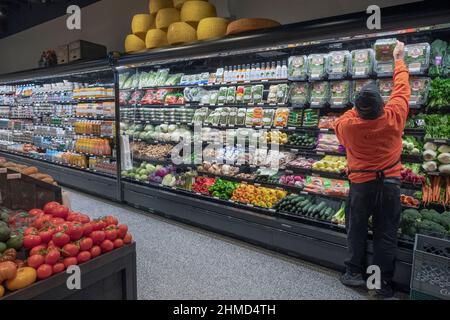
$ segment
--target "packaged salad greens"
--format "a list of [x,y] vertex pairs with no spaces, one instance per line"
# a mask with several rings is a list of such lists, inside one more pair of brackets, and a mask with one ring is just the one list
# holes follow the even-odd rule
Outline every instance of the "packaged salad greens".
[[277,101],[275,101],[279,104],[283,104],[287,103],[288,97],[289,88],[288,84],[281,84],[277,85]]
[[291,80],[305,80],[307,77],[307,65],[308,60],[306,55],[303,55],[299,56],[291,56],[288,60],[288,79]]
[[264,109],[263,117],[262,121],[262,125],[267,127],[272,126],[273,122],[273,119],[275,114],[275,110],[273,109]]
[[253,125],[254,113],[254,109],[256,108],[248,108],[246,109],[245,124],[247,126],[251,126]]
[[227,124],[233,126],[237,124],[237,119],[238,109],[235,107],[230,107],[229,110]]
[[428,69],[430,60],[430,45],[427,43],[419,43],[417,44],[411,44],[405,46],[405,53],[404,60],[409,70],[410,74],[419,74],[423,73]]
[[289,112],[289,108],[283,108],[285,107],[281,108],[277,108],[275,114],[273,122],[273,125],[276,127],[286,127],[288,122]]
[[411,93],[410,100],[410,104],[411,106],[422,105],[426,103],[428,95],[430,83],[430,79],[428,78],[411,77],[410,80]]
[[217,104],[218,96],[219,91],[217,90],[213,90],[209,92],[209,101],[208,103],[212,105],[213,105]]
[[210,96],[211,92],[206,90],[205,90],[201,96],[199,103],[202,104],[210,104]]
[[228,88],[226,87],[220,87],[218,94],[217,100],[217,104],[224,104],[226,101],[227,94],[228,92]]
[[319,81],[321,82],[314,82],[312,83],[310,99],[310,103],[311,107],[315,107],[317,108],[325,106],[329,101],[330,93],[330,86],[329,82],[323,81]]
[[397,39],[392,38],[390,39],[380,39],[376,41],[374,45],[375,57],[375,64],[376,62],[375,69],[377,75],[389,75],[393,74],[394,65],[394,61],[393,52],[395,47],[397,43]]
[[345,81],[335,81],[331,82],[331,87],[330,92],[331,90],[330,105],[333,107],[341,107],[346,106],[350,103],[351,93],[351,88],[350,81],[343,80]]
[[375,83],[375,80],[367,79],[363,79],[365,80],[354,80],[352,83],[352,97],[351,102],[354,103],[356,98],[356,95],[360,92],[361,88],[368,84]]
[[255,85],[253,86],[252,87],[252,91],[253,103],[258,104],[263,102],[263,96],[264,86],[262,85]]
[[374,49],[360,49],[358,50],[353,50],[351,53],[352,59],[351,68],[350,72],[353,78],[367,77],[373,74],[374,58]]
[[235,102],[238,104],[242,104],[243,102],[244,93],[245,87],[243,86],[238,86],[236,89],[236,95]]
[[228,119],[230,111],[230,108],[226,107],[222,108],[218,108],[220,109],[220,117],[219,124],[222,126],[226,126],[228,123]]
[[236,87],[232,86],[230,86],[229,88],[228,86],[226,101],[227,104],[234,104],[236,99]]
[[300,107],[302,107],[308,103],[309,103],[310,89],[310,83],[306,82],[295,82],[297,83],[292,83],[290,87],[290,103],[295,106]]
[[253,101],[252,91],[252,87],[250,86],[246,86],[244,87],[243,102],[245,104],[252,103]]
[[389,100],[393,87],[393,80],[391,79],[379,79],[378,81],[378,85],[380,92],[381,95],[385,103],[386,102]]
[[308,56],[308,75],[310,80],[320,80],[325,78],[326,76],[326,66],[327,54],[312,54]]
[[120,73],[119,76],[119,89],[128,89],[124,87],[126,86],[125,85],[126,81],[129,79],[130,75],[130,73],[126,72],[122,73]]
[[166,86],[174,86],[179,84],[183,75],[182,73],[177,73],[179,74],[175,74],[169,75],[165,83]]
[[200,125],[204,123],[208,115],[209,111],[210,110],[206,107],[203,107],[196,110],[192,119],[192,122],[196,125]]
[[276,104],[277,102],[278,86],[276,85],[272,85],[269,87],[269,91],[267,99],[267,103],[270,104]]
[[155,82],[155,86],[163,86],[166,82],[168,78],[169,74],[169,69],[159,69],[157,72],[157,76]]
[[350,65],[350,61],[351,55],[349,51],[341,50],[343,51],[333,51],[329,53],[327,57],[326,68],[327,73],[329,79],[341,79],[346,77],[349,73]]
[[447,42],[439,39],[437,39],[431,43],[430,56],[430,66],[428,72],[430,76],[442,76],[445,74],[444,69],[444,57],[446,56],[446,52],[450,52]]
[[242,126],[246,124],[246,109],[244,108],[240,108],[237,110],[237,114],[235,124],[239,126]]

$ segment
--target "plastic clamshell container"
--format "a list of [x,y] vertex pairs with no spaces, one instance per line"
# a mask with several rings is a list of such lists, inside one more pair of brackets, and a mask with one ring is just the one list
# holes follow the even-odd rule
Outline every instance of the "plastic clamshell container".
[[410,74],[424,74],[428,68],[430,63],[430,43],[419,43],[417,44],[410,44],[405,46],[405,55],[404,60],[409,70]]
[[351,98],[351,82],[349,81],[346,80],[342,81],[335,81],[331,82],[330,87],[330,103],[331,107],[344,107],[348,105],[349,105]]
[[311,108],[321,108],[325,106],[329,101],[330,95],[330,86],[329,82],[325,81],[320,81],[318,82],[314,82],[311,84],[311,88],[310,103]]
[[349,51],[344,50],[342,51],[334,51],[330,52],[327,56],[326,69],[329,79],[342,79],[348,76],[349,72],[350,66],[351,55]]
[[290,87],[290,102],[292,106],[297,107],[303,107],[307,104],[309,103],[310,95],[310,83],[306,82],[299,82],[295,83],[292,83]]
[[393,74],[394,66],[394,61],[393,52],[395,47],[397,43],[397,39],[393,38],[388,39],[380,39],[376,41],[374,45],[375,57],[375,71],[378,76],[388,76]]
[[310,80],[321,80],[326,78],[326,70],[327,58],[327,54],[312,54],[308,56],[308,76]]
[[293,56],[289,57],[288,62],[288,79],[291,80],[306,80],[308,76],[308,58],[305,54],[300,56]]
[[352,81],[352,96],[351,101],[354,105],[356,97],[356,96],[360,91],[362,87],[368,84],[377,82],[375,80],[367,79],[358,79],[360,80],[356,80]]
[[374,58],[375,54],[373,49],[367,48],[369,49],[363,49],[355,50],[351,51],[351,64],[350,73],[353,78],[363,78],[371,76],[373,74],[374,64]]
[[386,102],[389,100],[393,87],[393,80],[391,79],[379,79],[378,82],[378,86],[379,90],[384,102]]
[[423,78],[417,77],[411,77],[410,80],[411,93],[410,100],[410,106],[420,106],[426,103],[429,91],[430,82],[430,78],[422,77]]

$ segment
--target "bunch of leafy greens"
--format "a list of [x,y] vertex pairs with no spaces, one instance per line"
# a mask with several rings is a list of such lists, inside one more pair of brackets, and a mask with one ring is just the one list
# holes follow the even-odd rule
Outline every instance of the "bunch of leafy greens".
[[431,85],[428,97],[428,101],[427,104],[429,108],[438,108],[450,105],[450,79],[436,78],[431,81]]
[[426,133],[425,138],[443,139],[447,139],[450,135],[450,115],[438,114],[430,114],[424,116],[426,124],[426,130],[425,128]]

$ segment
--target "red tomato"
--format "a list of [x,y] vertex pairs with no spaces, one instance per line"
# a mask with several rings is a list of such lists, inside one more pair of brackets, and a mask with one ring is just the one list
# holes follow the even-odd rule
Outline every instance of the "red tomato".
[[79,216],[79,214],[75,212],[69,212],[68,217],[67,215],[66,221],[77,221],[77,220]]
[[48,278],[52,275],[53,271],[53,267],[47,264],[42,264],[37,270],[37,275],[38,279],[44,279]]
[[106,240],[107,239],[113,241],[117,238],[117,229],[116,231],[115,227],[108,227],[105,231]]
[[75,221],[78,221],[83,224],[89,223],[91,221],[90,217],[84,214],[78,213],[78,216]]
[[118,237],[123,239],[126,235],[128,231],[128,226],[125,224],[122,224],[118,225]]
[[55,249],[59,250],[59,248],[54,244],[53,240],[50,240],[47,245],[47,249],[49,250],[51,249]]
[[123,240],[119,238],[117,239],[115,239],[113,243],[114,244],[114,248],[119,248],[123,246],[124,244]]
[[62,218],[58,217],[54,217],[50,219],[50,223],[54,225],[59,226],[65,223],[66,221]]
[[46,214],[50,214],[53,212],[51,212],[56,206],[60,206],[61,205],[57,202],[53,201],[54,202],[50,202],[45,205],[43,209]]
[[93,230],[92,224],[90,222],[82,225],[83,229],[83,234],[84,236],[88,236]]
[[75,257],[68,257],[63,260],[64,267],[65,266],[67,268],[71,265],[77,265],[78,263],[77,258]]
[[65,245],[70,242],[70,236],[62,232],[56,232],[52,237],[53,244],[59,247],[63,247]]
[[35,220],[33,224],[37,229],[41,229],[46,225],[50,223],[51,216],[47,215],[42,215],[44,216],[39,217]]
[[88,251],[83,251],[81,252],[77,255],[77,259],[79,263],[82,263],[87,261],[91,259],[92,257],[91,253]]
[[60,262],[59,262],[53,265],[53,274],[56,274],[61,272],[65,270],[65,266],[64,263]]
[[69,209],[65,206],[61,205],[56,207],[55,206],[52,210],[52,213],[54,217],[58,217],[64,219],[66,219],[69,213]]
[[93,244],[93,240],[91,238],[87,237],[88,238],[84,238],[79,241],[79,246],[81,251],[86,251],[92,248]]
[[40,236],[36,235],[28,235],[23,237],[23,247],[27,249],[30,249],[37,246],[41,244],[42,240],[41,240]]
[[39,236],[40,236],[43,243],[49,243],[51,241],[52,237],[55,232],[55,229],[53,228],[47,228],[47,229],[40,232],[39,231]]
[[79,251],[79,248],[75,244],[69,243],[65,245],[64,245],[62,249],[63,256],[66,257],[73,257],[77,255]]
[[96,245],[97,246],[93,246],[90,250],[90,251],[92,258],[94,258],[100,255],[101,254],[101,250],[100,246]]
[[42,216],[44,213],[44,211],[40,209],[31,209],[29,212],[30,215],[37,216]]
[[129,233],[127,233],[123,240],[124,242],[124,244],[128,244],[132,242],[132,235]]
[[38,235],[38,230],[34,227],[29,227],[24,230],[24,234],[25,236],[28,235]]
[[45,263],[51,265],[53,265],[57,263],[61,256],[59,251],[57,250],[50,250],[45,257]]
[[103,229],[104,227],[104,223],[102,222],[96,221],[92,221],[91,223],[93,230],[94,231],[98,231]]
[[67,232],[70,237],[71,241],[75,241],[80,239],[83,235],[84,231],[82,225],[78,223],[73,223],[69,228]]
[[93,231],[90,235],[89,237],[93,240],[95,244],[98,244],[102,242],[105,238],[105,232],[103,231]]
[[112,250],[113,250],[114,246],[113,242],[111,242],[111,241],[107,239],[103,241],[100,246],[102,250],[102,252],[108,252]]
[[29,257],[28,257],[27,261],[27,265],[35,269],[36,269],[43,264],[44,264],[45,260],[44,256],[43,256],[39,254],[35,254],[37,255],[33,255]]
[[29,253],[29,256],[37,255],[37,254],[41,255],[45,255],[45,254],[47,247],[45,244],[41,244],[43,245],[39,245],[32,248]]
[[101,219],[107,223],[107,225],[117,225],[118,223],[118,219],[115,217],[111,215],[109,215],[102,218],[104,219]]

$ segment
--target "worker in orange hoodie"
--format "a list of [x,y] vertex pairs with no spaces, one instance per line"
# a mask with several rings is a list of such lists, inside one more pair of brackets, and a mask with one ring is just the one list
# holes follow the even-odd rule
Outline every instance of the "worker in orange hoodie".
[[350,191],[346,206],[346,228],[348,239],[348,260],[346,260],[346,272],[341,278],[342,283],[349,286],[366,286],[364,278],[366,263],[366,242],[368,231],[368,221],[372,215],[373,245],[373,264],[379,266],[381,271],[381,288],[376,290],[377,294],[382,297],[389,297],[393,296],[392,279],[394,271],[397,243],[397,232],[399,224],[401,210],[400,195],[400,181],[402,142],[402,135],[409,110],[410,87],[409,82],[409,72],[403,61],[405,44],[398,41],[393,53],[395,61],[393,92],[385,105],[376,84],[367,84],[357,95],[355,101],[355,108],[344,113],[335,123],[335,132],[341,144],[346,147],[350,184]]

